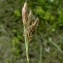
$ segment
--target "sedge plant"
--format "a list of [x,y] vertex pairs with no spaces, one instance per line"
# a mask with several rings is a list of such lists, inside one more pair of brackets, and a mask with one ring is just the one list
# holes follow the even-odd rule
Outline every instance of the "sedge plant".
[[35,30],[37,26],[39,20],[37,19],[39,18],[35,18],[34,14],[33,16],[31,9],[30,11],[28,11],[28,7],[27,2],[25,2],[23,7],[22,10],[22,18],[24,30],[24,35],[25,43],[26,53],[27,63],[30,63],[29,54],[29,45],[33,37],[33,33]]

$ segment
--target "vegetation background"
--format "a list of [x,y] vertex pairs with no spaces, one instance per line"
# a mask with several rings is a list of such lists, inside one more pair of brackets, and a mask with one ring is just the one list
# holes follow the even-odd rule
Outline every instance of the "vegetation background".
[[[32,9],[34,15],[38,16],[39,18],[39,24],[37,29],[34,35],[34,39],[33,40],[29,45],[29,51],[30,63],[63,63],[63,0],[28,0],[28,5],[30,9]],[[22,13],[22,8],[25,1],[26,0],[0,0],[0,63],[26,63],[25,47],[24,43],[23,32],[23,27],[22,20],[21,17],[22,19],[21,11]]]

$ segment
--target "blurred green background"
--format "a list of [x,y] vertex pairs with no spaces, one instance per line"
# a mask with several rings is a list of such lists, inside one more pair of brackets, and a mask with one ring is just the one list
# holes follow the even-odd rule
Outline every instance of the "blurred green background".
[[[34,35],[34,39],[33,40],[29,45],[29,51],[30,63],[63,63],[63,0],[28,0],[28,3],[29,9],[32,9],[34,16],[35,14],[38,18],[39,16],[39,24],[37,29]],[[0,63],[27,63],[26,59],[25,50],[25,46],[23,34],[23,27],[22,20],[22,16],[21,14],[23,5],[25,1],[26,0],[0,0]]]

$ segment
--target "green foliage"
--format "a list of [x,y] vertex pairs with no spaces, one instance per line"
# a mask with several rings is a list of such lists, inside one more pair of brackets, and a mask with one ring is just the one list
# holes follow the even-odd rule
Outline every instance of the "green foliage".
[[[34,38],[33,43],[32,41],[29,45],[30,49],[29,50],[30,62],[33,63],[37,63],[42,61],[44,63],[63,63],[63,54],[57,49],[59,49],[63,50],[63,0],[28,0],[28,4],[30,9],[32,9],[32,10],[35,15],[39,17],[39,22],[36,34],[35,33]],[[25,50],[24,42],[23,33],[23,27],[21,14],[23,13],[21,13],[22,9],[21,11],[23,5],[25,1],[23,0],[0,0],[0,63],[26,63]],[[51,40],[49,43],[50,38]],[[22,53],[23,51],[23,55]],[[41,55],[43,56],[40,56]]]
[[19,11],[20,10],[16,10],[15,9],[14,14],[18,17],[21,15]]
[[11,49],[14,54],[15,54],[16,58],[20,58],[21,47],[20,42],[18,38],[14,37],[12,40],[12,49]]

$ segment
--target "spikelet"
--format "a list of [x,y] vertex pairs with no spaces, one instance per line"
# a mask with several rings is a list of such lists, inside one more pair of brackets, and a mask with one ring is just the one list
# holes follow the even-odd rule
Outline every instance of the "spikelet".
[[31,10],[30,9],[28,16],[28,26],[29,26],[32,20],[33,15]]
[[27,23],[28,13],[27,2],[25,2],[23,7],[22,10],[22,20],[24,25],[28,24]]
[[32,31],[35,30],[36,26],[37,27],[39,19],[37,17],[34,22],[28,27],[28,30],[30,30],[30,32],[34,32]]
[[30,10],[28,16],[28,25],[29,27],[36,18],[34,16],[32,12],[32,10]]
[[30,9],[28,16],[28,20],[30,20],[33,16],[32,11]]
[[36,20],[27,28],[28,32],[27,30],[27,36],[30,43],[31,41],[33,36],[33,32],[34,32],[38,24],[39,19],[37,17]]

